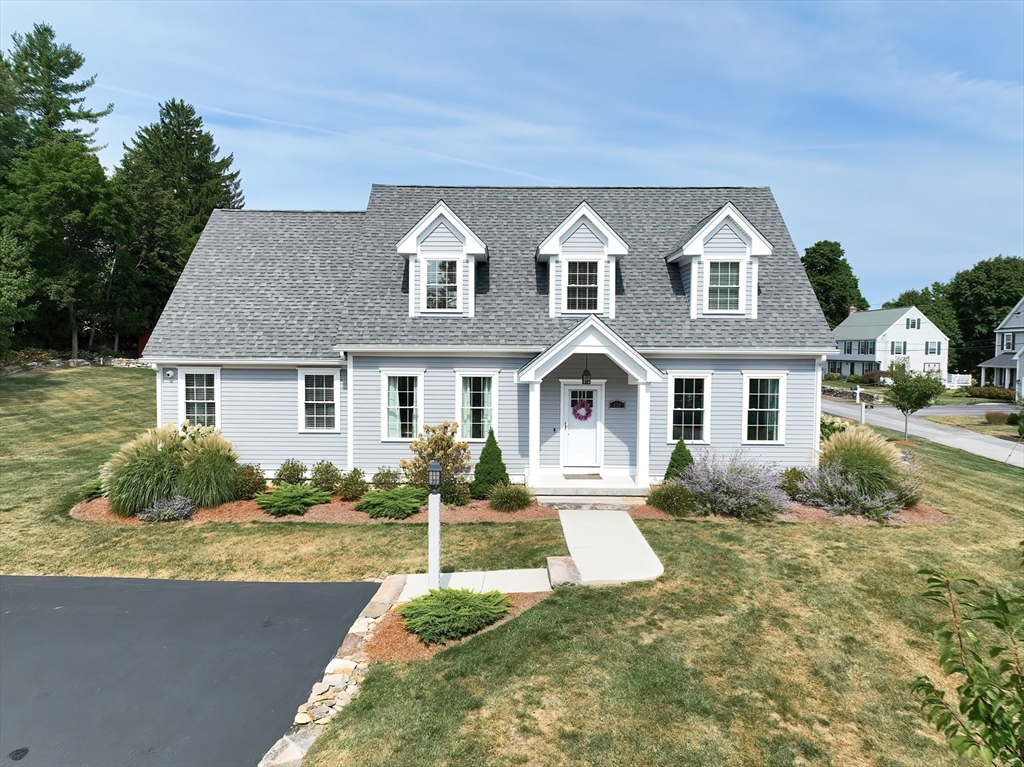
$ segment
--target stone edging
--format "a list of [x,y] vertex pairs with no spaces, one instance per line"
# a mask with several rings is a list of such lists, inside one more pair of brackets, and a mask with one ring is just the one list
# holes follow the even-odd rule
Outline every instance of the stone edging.
[[[822,384],[821,391],[822,395],[855,401],[856,397],[854,390],[840,387],[833,387]],[[884,401],[884,396],[871,393],[862,389],[861,394],[861,401],[870,404],[876,404]]]
[[326,666],[322,680],[313,685],[309,699],[299,707],[292,726],[260,760],[257,767],[300,767],[304,756],[330,720],[357,695],[368,665],[368,659],[362,648],[382,616],[388,612],[400,596],[405,584],[406,575],[383,575],[375,580],[382,585],[349,630],[335,657]]
[[106,366],[132,368],[153,368],[153,364],[135,359],[108,357],[101,357],[95,360],[85,359],[72,360],[58,359],[45,362],[31,362],[24,365],[10,365],[0,368],[0,377],[16,374],[33,370],[69,367]]

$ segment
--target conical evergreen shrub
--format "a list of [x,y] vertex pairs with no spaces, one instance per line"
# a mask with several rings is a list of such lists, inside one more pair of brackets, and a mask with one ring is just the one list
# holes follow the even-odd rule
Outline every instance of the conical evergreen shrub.
[[471,484],[471,493],[474,498],[481,499],[487,499],[492,487],[499,483],[509,484],[509,476],[503,460],[501,451],[497,444],[493,429],[489,429],[488,437],[481,451],[479,461],[474,470],[474,478]]
[[669,463],[664,476],[665,481],[682,478],[685,471],[688,466],[693,463],[693,458],[686,445],[683,440],[679,440],[676,445],[671,455]]

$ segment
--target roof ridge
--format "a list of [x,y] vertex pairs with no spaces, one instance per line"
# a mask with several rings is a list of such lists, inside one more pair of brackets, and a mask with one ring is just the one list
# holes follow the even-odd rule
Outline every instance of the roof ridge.
[[388,184],[374,183],[370,186],[395,189],[399,188],[404,189],[460,189],[475,190],[486,189],[509,190],[517,189],[542,190],[639,190],[644,189],[663,190],[770,190],[770,186],[766,185],[754,186],[677,186],[659,185],[623,186],[601,185],[594,186],[580,185],[440,185],[418,184]]
[[301,214],[313,213],[324,214],[365,214],[366,210],[336,210],[314,209],[280,209],[238,208],[234,209],[222,208],[217,208],[212,212],[237,213],[278,213]]

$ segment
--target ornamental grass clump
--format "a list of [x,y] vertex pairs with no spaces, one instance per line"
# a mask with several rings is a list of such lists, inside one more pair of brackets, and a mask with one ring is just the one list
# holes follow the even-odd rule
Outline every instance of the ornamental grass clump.
[[483,593],[479,593],[466,589],[432,589],[428,594],[414,599],[397,609],[397,613],[403,618],[406,629],[417,636],[425,644],[440,644],[474,634],[502,618],[512,606],[510,600],[496,590]]
[[870,496],[876,496],[886,491],[896,491],[900,478],[902,455],[898,449],[869,427],[858,426],[835,434],[822,445],[820,455],[820,465],[825,466],[836,464],[855,477],[861,492]]
[[680,480],[673,480],[651,487],[646,500],[649,505],[661,510],[675,517],[681,517],[688,516],[694,513],[695,509],[693,496]]
[[684,473],[681,483],[691,494],[695,513],[702,515],[720,515],[758,521],[774,519],[788,502],[788,498],[781,488],[779,475],[774,468],[757,462],[737,452],[724,461],[705,451],[700,454]]
[[257,497],[256,502],[267,514],[277,517],[289,515],[304,515],[308,508],[314,505],[330,503],[331,498],[329,494],[310,486],[282,483],[272,492],[266,493]]
[[104,464],[100,471],[100,480],[103,493],[109,498],[111,509],[116,516],[131,517],[144,509],[151,507],[156,501],[175,496],[178,478],[183,466],[184,441],[179,430],[171,425],[150,429],[127,443]]
[[416,513],[427,503],[428,497],[427,491],[418,487],[406,485],[387,490],[368,492],[355,504],[354,509],[366,513],[371,518],[405,519]]
[[238,457],[229,441],[223,437],[219,431],[212,431],[184,440],[182,469],[176,485],[177,493],[191,499],[198,507],[214,507],[236,499],[236,481],[239,469],[237,461]]
[[138,513],[138,518],[145,522],[162,522],[187,520],[193,516],[196,510],[195,506],[190,499],[182,495],[177,495],[172,498],[159,500],[155,502],[153,506]]
[[491,487],[488,500],[488,506],[492,509],[503,512],[513,512],[528,508],[533,505],[535,498],[526,486],[521,484],[499,483]]

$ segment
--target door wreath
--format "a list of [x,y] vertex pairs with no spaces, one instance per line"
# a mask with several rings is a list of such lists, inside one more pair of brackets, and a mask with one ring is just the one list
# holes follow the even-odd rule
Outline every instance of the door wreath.
[[573,404],[571,409],[573,417],[580,421],[587,421],[591,416],[593,411],[593,407],[590,401],[586,399],[578,399]]

